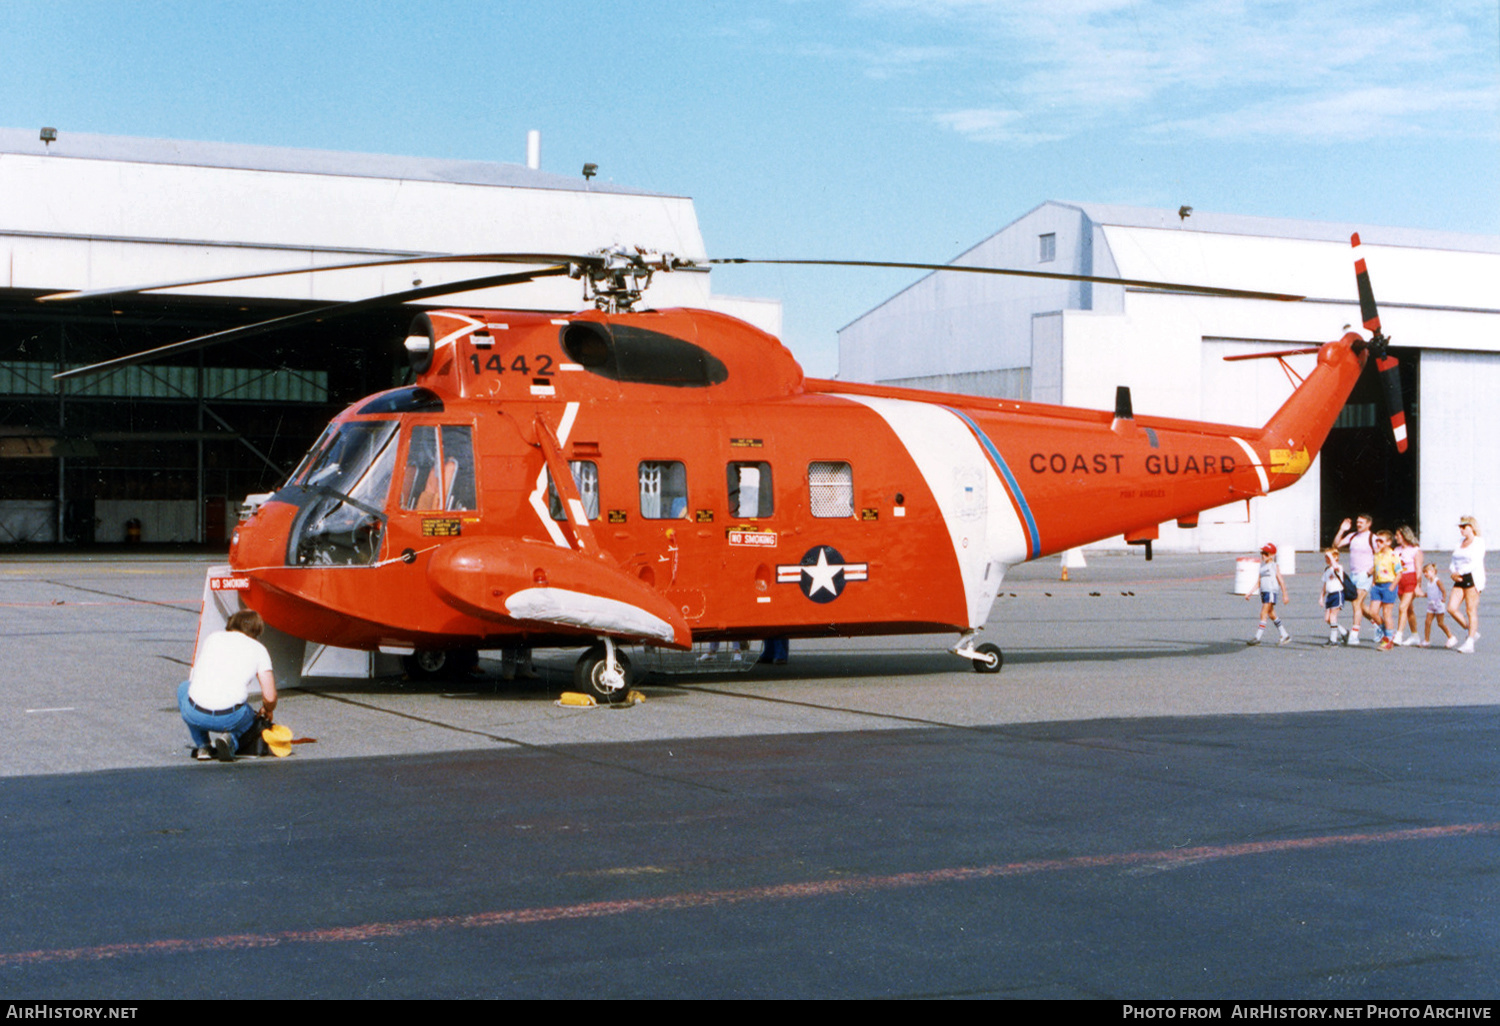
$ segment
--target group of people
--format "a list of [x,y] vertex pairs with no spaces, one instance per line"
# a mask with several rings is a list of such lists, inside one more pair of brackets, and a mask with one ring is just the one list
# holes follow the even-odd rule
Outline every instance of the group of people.
[[[1479,635],[1478,600],[1485,585],[1484,568],[1485,547],[1475,517],[1463,516],[1459,522],[1461,540],[1450,561],[1451,591],[1446,590],[1435,563],[1425,561],[1415,532],[1407,525],[1394,531],[1373,529],[1373,517],[1363,513],[1353,520],[1344,519],[1330,547],[1324,551],[1325,563],[1321,588],[1329,645],[1359,645],[1362,621],[1369,620],[1377,649],[1387,651],[1398,646],[1429,647],[1434,624],[1446,638],[1445,646],[1472,655]],[[1275,561],[1277,548],[1270,543],[1261,549],[1260,585],[1261,615],[1252,645],[1261,643],[1268,621],[1278,629],[1281,644],[1290,643],[1291,637],[1276,612],[1276,604],[1287,600],[1286,586]],[[1353,605],[1353,626],[1346,630],[1339,622],[1344,604]],[[1444,620],[1448,616],[1468,633],[1462,645]],[[1425,625],[1419,633],[1417,622],[1418,600],[1425,600]],[[1341,563],[1341,549],[1349,549],[1349,567],[1346,573]]]

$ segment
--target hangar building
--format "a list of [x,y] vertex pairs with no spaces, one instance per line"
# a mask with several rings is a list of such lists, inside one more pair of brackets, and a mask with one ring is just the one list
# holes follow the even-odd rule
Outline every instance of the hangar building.
[[[277,486],[333,414],[358,397],[394,385],[411,308],[379,309],[334,322],[265,336],[60,385],[50,377],[56,371],[327,303],[496,273],[495,264],[413,265],[227,283],[158,294],[40,305],[35,297],[58,291],[133,286],[230,274],[439,253],[585,253],[618,243],[700,259],[706,256],[692,200],[542,172],[530,158],[528,166],[76,134],[64,131],[0,129],[0,544],[64,542],[222,542],[234,521],[238,500]],[[707,273],[677,272],[654,279],[650,298],[655,306],[693,305],[732,313],[779,335],[779,303],[712,296]],[[563,278],[428,300],[432,303],[571,312],[583,305],[580,283]]]
[[[938,273],[928,275],[839,331],[841,378],[1109,410],[1118,385],[1130,386],[1136,413],[1260,426],[1285,399],[1292,385],[1275,359],[1225,363],[1224,356],[1320,344],[1360,321],[1349,236],[1359,231],[1386,335],[1402,365],[1412,444],[1408,454],[1396,454],[1372,363],[1304,482],[1278,494],[1205,512],[1193,531],[1163,524],[1157,547],[1169,551],[1252,551],[1268,540],[1307,551],[1328,544],[1342,519],[1368,510],[1382,528],[1411,523],[1429,548],[1446,549],[1458,544],[1457,517],[1470,513],[1500,531],[1500,264],[1500,237],[1075,203],[1046,202],[955,259],[953,263],[1199,284],[1308,296],[1298,303],[1201,296],[1089,283]],[[1311,370],[1315,356],[1297,356],[1288,361],[1302,375]]]

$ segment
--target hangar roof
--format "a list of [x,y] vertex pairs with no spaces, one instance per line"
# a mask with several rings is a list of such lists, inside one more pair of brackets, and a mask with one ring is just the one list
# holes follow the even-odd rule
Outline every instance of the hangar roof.
[[1500,237],[1486,235],[1417,229],[1193,211],[1185,220],[1174,210],[1083,202],[1051,201],[1040,206],[1053,205],[1078,209],[1094,224],[1127,227],[1154,228],[1223,234],[1348,243],[1351,233],[1358,232],[1366,244],[1417,248],[1500,253]]
[[78,159],[377,178],[416,181],[650,196],[656,193],[534,170],[518,164],[288,148],[213,142],[124,137],[59,131],[56,141],[44,144],[35,129],[0,128],[0,154],[48,155]]
[[[1401,305],[1495,313],[1493,282],[1500,271],[1500,236],[1193,211],[1186,219],[1177,210],[1084,202],[1048,201],[1033,208],[955,257],[951,263],[1039,269],[1033,231],[1050,232],[1063,219],[1082,219],[1084,233],[1093,237],[1094,249],[1071,253],[1072,267],[1059,250],[1056,269],[1111,276],[1282,292],[1331,303],[1357,300],[1348,254],[1351,235],[1358,232],[1367,250],[1381,252],[1376,288],[1383,306]],[[900,297],[946,293],[995,298],[1008,294],[1003,279],[945,281],[940,272],[930,272],[845,325],[842,332],[883,310]],[[1084,290],[1075,286],[1072,300],[1063,306],[1078,304]]]
[[[1079,209],[1102,237],[1114,266],[1121,276],[1286,292],[1324,301],[1348,301],[1356,298],[1349,246],[1352,234],[1359,233],[1366,254],[1379,253],[1375,282],[1382,305],[1494,312],[1493,282],[1500,269],[1500,237],[1415,229],[1193,212],[1185,219],[1176,211],[1103,205],[1058,203],[1058,207]],[[1110,269],[1096,265],[1095,273],[1110,273]]]

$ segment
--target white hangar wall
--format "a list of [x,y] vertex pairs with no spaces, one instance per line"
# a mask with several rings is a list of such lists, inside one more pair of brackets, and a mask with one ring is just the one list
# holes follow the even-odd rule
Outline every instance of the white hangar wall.
[[[58,140],[44,145],[33,131],[0,128],[0,289],[92,289],[417,254],[507,252],[584,253],[610,245],[632,245],[702,260],[706,253],[691,199],[586,182],[515,165],[59,133]],[[336,301],[410,288],[414,277],[430,284],[495,273],[495,264],[458,264],[334,272],[198,287],[184,293]],[[694,305],[725,310],[779,334],[780,304],[712,296],[707,273],[657,275],[650,298],[656,306]],[[581,306],[579,282],[552,279],[428,302],[568,311]]]
[[[1223,356],[1322,343],[1359,320],[1348,226],[1194,214],[1186,221],[1169,211],[1046,203],[959,257],[953,262],[1277,291],[1310,297],[1298,303],[1197,296],[1093,284],[940,273],[925,277],[840,331],[840,377],[1110,410],[1117,385],[1130,386],[1136,412],[1260,427],[1286,398],[1292,386],[1276,360],[1224,363]],[[1421,349],[1419,393],[1406,399],[1419,410],[1418,503],[1425,545],[1448,549],[1457,543],[1456,517],[1469,512],[1500,529],[1500,409],[1489,397],[1500,394],[1500,239],[1398,229],[1360,229],[1385,331],[1397,346]],[[1166,551],[1247,551],[1269,539],[1307,551],[1321,546],[1320,462],[1315,462],[1300,484],[1271,496],[1205,513],[1193,531],[1163,524],[1158,547]],[[1310,354],[1289,361],[1303,375],[1312,368]],[[1102,545],[1125,547],[1119,537]]]

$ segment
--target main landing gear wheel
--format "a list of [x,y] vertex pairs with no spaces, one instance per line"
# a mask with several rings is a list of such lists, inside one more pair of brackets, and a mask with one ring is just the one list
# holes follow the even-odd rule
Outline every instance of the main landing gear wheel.
[[976,654],[972,661],[974,670],[979,673],[999,673],[1003,665],[1003,652],[997,644],[987,642],[976,646],[974,650]]
[[455,649],[451,650],[421,650],[402,658],[403,667],[411,680],[433,680],[456,677],[469,671],[477,665],[479,658],[478,649]]
[[579,658],[574,671],[574,684],[577,689],[590,695],[598,701],[610,704],[623,702],[628,692],[631,675],[629,660],[619,648],[615,648],[615,656],[620,672],[619,680],[611,680],[608,671],[606,647],[601,643],[590,648]]

